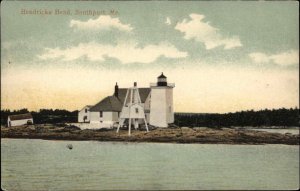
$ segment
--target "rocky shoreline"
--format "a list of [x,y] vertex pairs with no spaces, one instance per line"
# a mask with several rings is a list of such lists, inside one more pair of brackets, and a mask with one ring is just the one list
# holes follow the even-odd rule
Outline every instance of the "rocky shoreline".
[[143,130],[132,130],[131,136],[128,136],[128,131],[124,129],[117,133],[115,129],[105,129],[93,130],[89,129],[81,130],[78,127],[61,124],[62,125],[41,124],[43,125],[29,125],[9,128],[1,126],[1,138],[23,138],[34,139],[57,140],[74,140],[78,141],[80,140],[85,141],[89,140],[98,141],[109,141],[132,142],[148,142],[171,143],[188,143],[211,144],[278,144],[299,145],[299,135],[272,133],[267,132],[243,129],[225,128],[190,128],[186,127],[176,128],[159,128],[153,129],[148,133]]

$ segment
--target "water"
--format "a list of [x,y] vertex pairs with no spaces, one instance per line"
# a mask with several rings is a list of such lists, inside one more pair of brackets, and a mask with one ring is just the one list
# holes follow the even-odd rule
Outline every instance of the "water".
[[263,131],[273,133],[277,133],[284,134],[288,133],[296,135],[300,134],[299,133],[299,129],[251,129],[249,130]]
[[[282,190],[299,188],[299,147],[288,145],[228,145],[206,144],[169,144],[147,143],[121,143],[86,141],[55,141],[20,139],[1,139],[1,187],[7,190],[75,190],[142,189],[199,189],[209,190],[214,189],[249,189]],[[74,149],[70,150],[65,145],[72,144]]]

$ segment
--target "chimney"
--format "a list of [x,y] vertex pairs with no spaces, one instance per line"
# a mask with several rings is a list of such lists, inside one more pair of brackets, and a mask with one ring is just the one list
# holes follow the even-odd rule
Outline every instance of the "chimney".
[[117,82],[116,82],[114,94],[115,97],[118,97],[118,90],[119,90]]

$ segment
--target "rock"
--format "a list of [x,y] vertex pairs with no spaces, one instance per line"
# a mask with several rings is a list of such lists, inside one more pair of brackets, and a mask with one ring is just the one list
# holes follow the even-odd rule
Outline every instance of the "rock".
[[191,130],[191,128],[187,127],[181,127],[181,130]]
[[169,123],[168,128],[179,128],[179,126],[178,126],[173,123],[171,124],[170,125]]
[[69,126],[65,126],[64,129],[65,130],[80,130],[80,128],[74,125],[67,125]]
[[27,128],[31,130],[35,130],[35,126],[33,125],[29,125]]

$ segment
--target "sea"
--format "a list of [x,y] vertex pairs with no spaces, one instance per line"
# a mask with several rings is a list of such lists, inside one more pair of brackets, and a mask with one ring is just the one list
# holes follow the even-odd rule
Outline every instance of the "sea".
[[[89,190],[199,190],[292,190],[299,189],[299,145],[239,145],[217,144],[184,144],[162,143],[137,143],[115,142],[81,141],[63,141],[28,139],[11,139],[3,138],[1,142],[1,186],[3,190]],[[68,149],[67,144],[72,144],[73,149]]]
[[249,129],[251,130],[262,131],[271,133],[275,133],[286,134],[286,133],[294,135],[298,135],[299,133],[299,128],[295,128],[283,129],[272,129],[256,128],[252,128],[254,129]]

